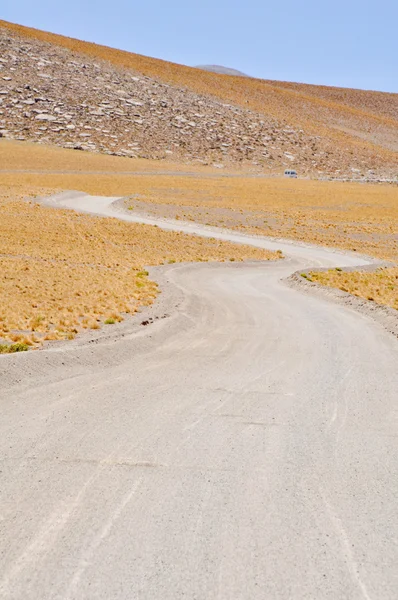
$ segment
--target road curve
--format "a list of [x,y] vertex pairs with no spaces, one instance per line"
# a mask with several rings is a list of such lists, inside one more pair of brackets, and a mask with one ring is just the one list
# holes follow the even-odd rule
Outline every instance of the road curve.
[[123,198],[113,197],[92,196],[79,192],[64,192],[48,198],[44,198],[41,202],[57,208],[67,208],[100,216],[115,217],[125,221],[159,226],[163,229],[181,232],[251,245],[272,250],[280,250],[286,255],[296,258],[300,261],[300,267],[307,266],[317,266],[321,267],[336,266],[344,267],[361,266],[371,263],[373,261],[357,256],[352,253],[337,252],[332,249],[297,243],[287,240],[275,240],[270,238],[245,234],[190,222],[146,216],[128,211],[120,207],[119,202]]
[[[1,473],[0,494],[0,597],[4,600],[127,600],[184,600],[396,599],[398,580],[398,514],[395,507],[398,490],[398,342],[376,323],[359,313],[287,287],[281,280],[299,267],[359,264],[359,258],[322,249],[276,243],[291,258],[271,264],[170,266],[164,270],[165,293],[177,307],[172,317],[122,337],[90,345],[67,344],[64,348],[1,358],[0,367],[2,382],[0,434]],[[88,200],[80,208],[107,215],[115,209],[109,203]],[[252,242],[272,247],[272,241],[255,238]],[[11,371],[19,376],[11,381]]]

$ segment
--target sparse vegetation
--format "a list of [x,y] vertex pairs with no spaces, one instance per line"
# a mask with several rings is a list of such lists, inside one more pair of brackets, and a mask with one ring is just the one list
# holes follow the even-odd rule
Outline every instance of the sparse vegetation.
[[[0,140],[0,161],[3,169],[17,170],[29,167],[33,171],[45,163],[50,172],[44,173],[17,173],[20,186],[63,190],[74,189],[97,195],[126,196],[138,195],[141,199],[135,201],[135,210],[149,212],[155,216],[174,218],[177,214],[183,219],[274,237],[282,237],[351,250],[398,262],[398,187],[391,185],[370,185],[321,181],[251,178],[242,176],[229,178],[213,174],[209,178],[203,169],[188,177],[173,174],[177,167],[162,164],[162,170],[170,169],[170,175],[145,175],[145,170],[156,169],[154,161],[138,161],[117,157],[110,157],[29,144],[15,143]],[[0,176],[0,185],[16,185],[16,174],[3,172]],[[122,169],[128,169],[126,162],[141,171],[140,177],[124,174]],[[114,176],[105,173],[114,170]]]
[[[142,200],[136,200],[136,211],[146,211],[158,216],[172,217],[179,212],[182,219],[190,218],[211,225],[219,225],[220,214],[228,228],[275,237],[283,237],[350,250],[398,262],[398,187],[389,185],[368,185],[311,181],[238,177],[229,178],[216,176],[207,177],[205,170],[197,169],[194,177],[142,174],[139,178],[122,174],[128,159],[104,156],[0,140],[0,161],[4,169],[16,170],[31,166],[33,171],[44,163],[56,173],[1,173],[0,178],[4,192],[0,213],[3,223],[7,217],[4,201],[8,194],[8,210],[15,214],[11,198],[28,190],[35,195],[48,195],[51,189],[79,189],[93,194],[130,197],[137,194]],[[40,230],[39,218],[32,222],[32,229],[26,229],[28,220],[25,214],[18,236],[15,232],[10,239],[16,238],[13,255],[39,252],[37,256],[55,259],[48,251],[49,246],[56,248],[63,236],[56,235],[58,225],[70,212],[58,211],[52,219],[52,229],[44,236],[36,237],[36,251],[30,245],[31,232],[23,242],[26,231]],[[95,263],[95,257],[98,253],[90,243],[97,238],[96,247],[102,249],[100,263],[107,264],[103,250],[109,248],[109,237],[100,244],[97,230],[88,231],[85,224],[86,242],[91,249],[87,260]],[[172,247],[161,246],[159,264],[175,259]],[[371,282],[370,278],[362,280],[362,297],[374,297],[377,303],[379,295],[370,290]],[[140,265],[149,264],[157,251],[153,242],[157,235],[150,235],[151,255],[145,254],[146,259],[138,265],[137,274],[142,270]],[[154,161],[130,161],[142,172],[156,168]],[[188,248],[187,260],[208,260],[209,256]],[[63,264],[61,259],[57,266],[75,278],[76,287],[81,279],[70,270],[77,266]],[[395,288],[396,284],[394,280],[385,283],[389,304],[394,306],[391,285]],[[47,340],[65,333],[52,327],[45,335]],[[3,253],[10,255],[10,246],[4,242],[10,233],[3,230]],[[330,275],[326,279],[337,286],[351,287]],[[66,251],[74,256],[73,263],[79,263],[80,253],[70,248]],[[108,235],[115,236],[119,245],[117,227],[131,227],[121,223]],[[30,262],[23,267],[33,267],[36,274],[41,262]],[[84,224],[87,217],[75,215],[76,224]],[[136,280],[137,293],[144,291],[139,276]],[[35,312],[31,308],[30,317],[45,316],[39,309]],[[215,239],[210,237],[207,243],[214,249],[218,245]],[[80,173],[59,174],[63,167]],[[42,334],[43,323],[37,323],[36,334]],[[8,257],[8,268],[13,274],[17,274]],[[162,170],[177,170],[177,166],[167,167],[163,163]],[[354,281],[356,275],[343,273],[346,278]],[[100,172],[114,170],[113,178]],[[25,324],[21,336],[30,328],[30,324]],[[35,210],[31,205],[28,215],[36,215]],[[72,239],[75,244],[76,229],[72,228]],[[27,281],[29,271],[24,271],[23,281]],[[333,271],[336,276],[341,272],[338,268]],[[197,237],[196,243],[206,244]],[[118,270],[113,273],[117,281]],[[131,258],[136,266],[136,257]],[[80,302],[84,303],[84,292]],[[182,245],[183,237],[177,242]],[[38,275],[31,274],[37,281]]]
[[388,306],[398,310],[398,267],[393,268],[383,268],[373,272],[359,271],[361,272],[345,272],[341,270],[332,269],[325,272],[312,272],[311,276],[313,280],[323,285],[339,289],[364,299]]
[[[188,177],[169,175],[142,175],[138,177],[121,174],[120,167],[127,159],[42,147],[33,146],[0,141],[0,160],[3,169],[20,169],[32,162],[32,169],[38,168],[36,160],[44,162],[57,173],[17,173],[20,186],[63,190],[75,189],[96,195],[127,196],[138,193],[142,199],[134,208],[139,212],[146,211],[158,216],[173,218],[184,206],[184,214],[180,217],[215,226],[222,225],[245,232],[277,237],[284,237],[358,252],[398,262],[398,187],[390,185],[367,185],[348,183],[239,177],[228,178],[213,175],[209,177],[204,173]],[[1,173],[0,184],[15,185],[16,173]],[[65,164],[72,172],[79,166],[80,174],[72,173],[59,174]],[[110,169],[116,171],[113,176],[99,173]],[[263,225],[265,216],[269,222]],[[141,170],[141,162],[136,163]],[[154,162],[148,161],[153,168]]]
[[8,344],[0,344],[0,354],[8,354],[22,352],[29,350],[30,346],[28,344],[19,342],[20,343]]
[[[150,304],[158,294],[157,285],[148,278],[148,272],[142,266],[162,264],[165,256],[174,256],[169,262],[203,260],[228,260],[232,250],[241,259],[263,259],[280,258],[277,254],[246,246],[237,246],[229,243],[165,231],[151,226],[131,224],[113,219],[99,218],[66,210],[57,210],[21,200],[24,195],[41,195],[50,193],[48,189],[34,189],[15,186],[0,189],[0,340],[3,352],[21,351],[12,348],[37,347],[45,341],[61,339],[73,339],[79,331],[86,329],[98,329],[106,318],[108,324],[122,320],[125,315],[135,313],[140,306]],[[13,342],[11,346],[3,342]]]

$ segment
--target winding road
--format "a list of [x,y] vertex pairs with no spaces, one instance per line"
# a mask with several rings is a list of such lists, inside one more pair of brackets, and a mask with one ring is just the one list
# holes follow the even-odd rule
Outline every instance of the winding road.
[[[161,226],[283,250],[287,259],[276,263],[237,265],[173,265],[157,271],[164,291],[159,310],[172,316],[93,343],[79,342],[34,353],[0,358],[2,385],[0,435],[0,599],[5,600],[324,600],[395,600],[398,596],[398,341],[373,320],[355,311],[286,286],[283,279],[296,270],[313,266],[364,265],[365,259],[320,248],[244,236],[177,222],[160,222]],[[69,194],[53,198],[52,204],[133,220],[144,220],[118,211],[112,200]]]

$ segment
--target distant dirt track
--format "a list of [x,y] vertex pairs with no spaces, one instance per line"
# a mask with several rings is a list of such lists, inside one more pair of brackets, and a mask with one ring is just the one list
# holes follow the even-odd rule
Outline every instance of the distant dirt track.
[[[132,322],[90,341],[87,337],[47,350],[3,357],[0,361],[2,388],[0,433],[1,483],[0,598],[5,599],[141,599],[145,600],[210,599],[396,599],[397,534],[398,342],[378,324],[355,311],[287,287],[281,280],[300,268],[365,265],[366,259],[318,248],[251,237],[252,243],[283,250],[287,260],[266,264],[172,265],[151,271],[163,288],[158,305],[140,317],[170,315],[146,327]],[[135,215],[119,212],[112,199],[91,198],[77,193],[55,197],[53,204],[134,220]],[[159,222],[162,226],[216,236],[214,229],[176,222]],[[220,237],[248,243],[248,236],[219,232]]]

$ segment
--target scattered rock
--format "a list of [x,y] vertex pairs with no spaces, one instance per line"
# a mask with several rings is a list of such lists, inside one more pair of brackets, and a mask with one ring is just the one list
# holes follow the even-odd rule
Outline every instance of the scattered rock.
[[[64,147],[132,157],[139,155],[147,158],[211,164],[217,168],[240,165],[259,171],[270,169],[283,171],[285,164],[297,169],[299,174],[316,173],[342,178],[366,178],[374,180],[396,176],[396,172],[383,167],[383,156],[375,156],[365,164],[363,157],[351,156],[349,162],[343,160],[339,150],[331,140],[307,133],[291,124],[236,106],[134,73],[130,70],[116,67],[108,62],[90,58],[57,46],[34,39],[27,39],[0,26],[0,53],[4,85],[0,92],[0,136],[36,141],[44,139],[48,143]],[[54,123],[53,128],[37,127],[37,122]]]
[[35,116],[36,121],[37,120],[42,121],[55,121],[56,119],[57,118],[49,114],[40,113]]

